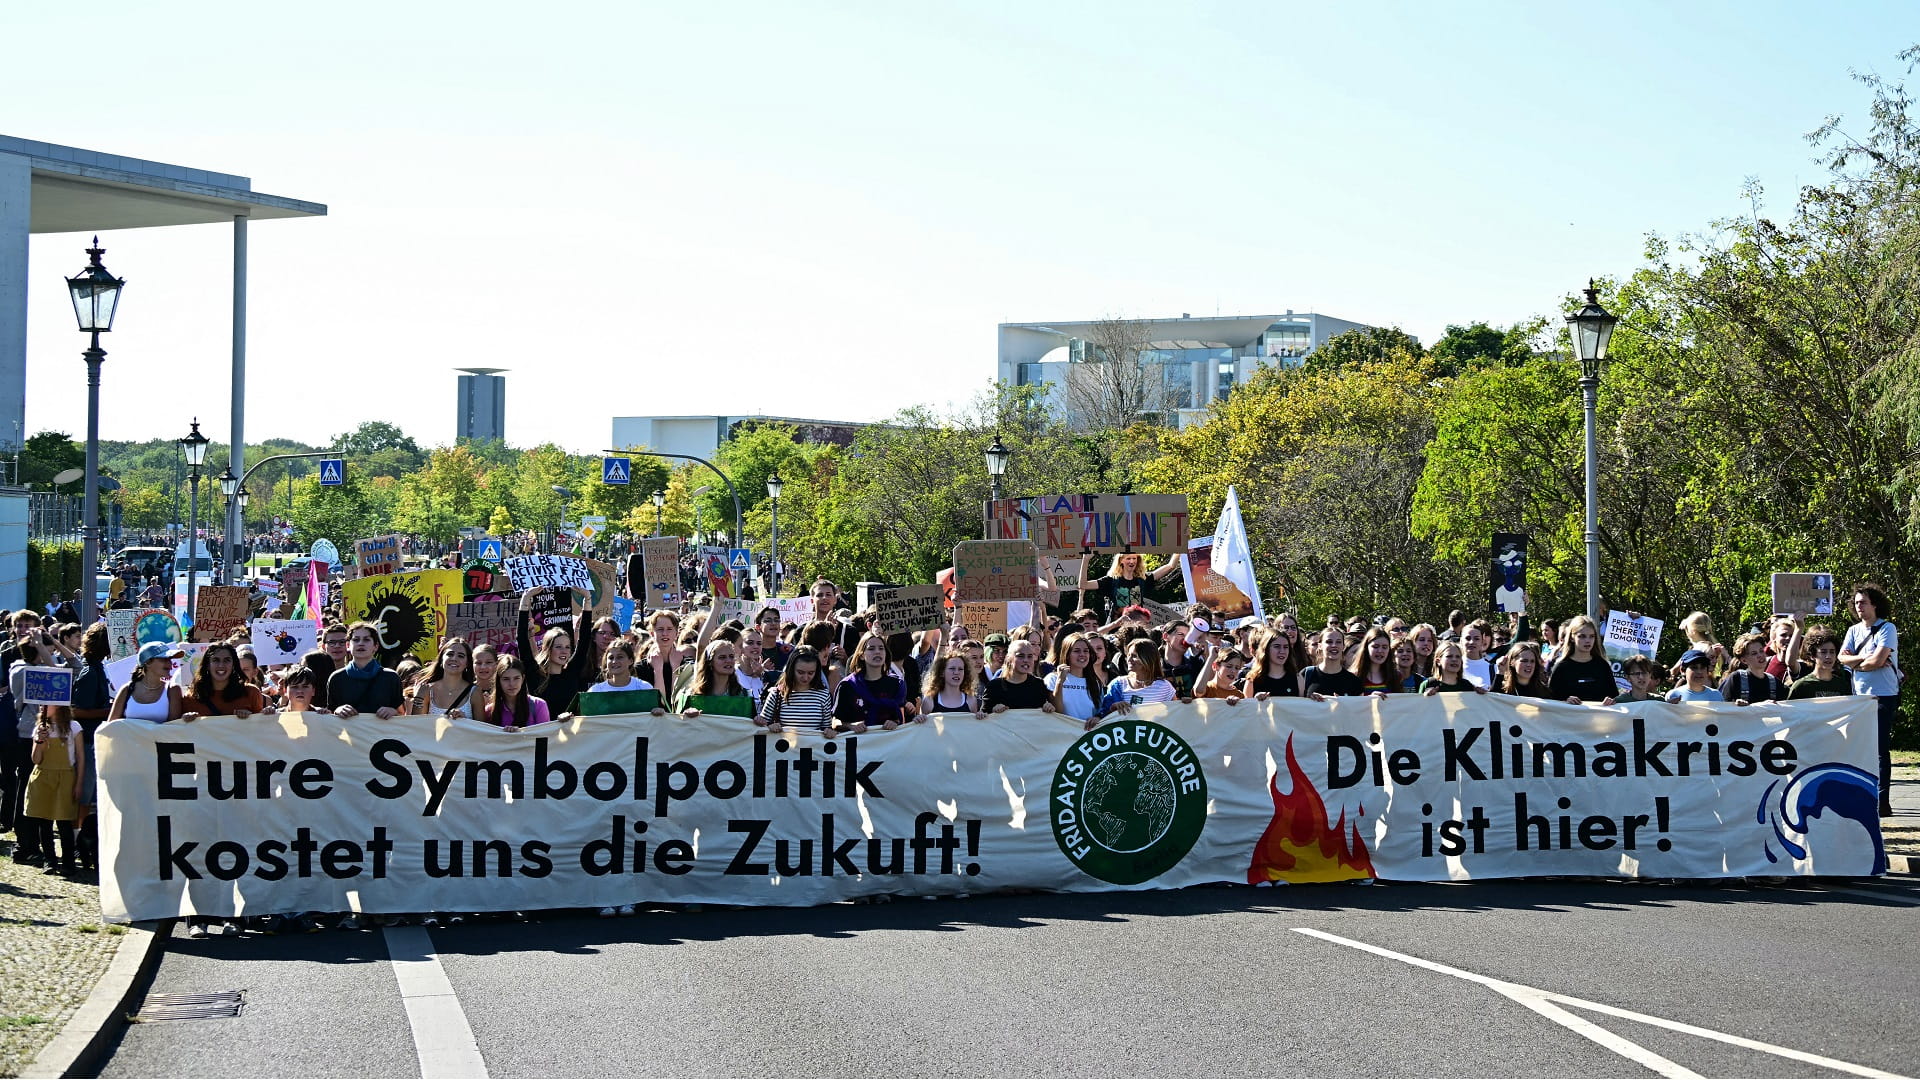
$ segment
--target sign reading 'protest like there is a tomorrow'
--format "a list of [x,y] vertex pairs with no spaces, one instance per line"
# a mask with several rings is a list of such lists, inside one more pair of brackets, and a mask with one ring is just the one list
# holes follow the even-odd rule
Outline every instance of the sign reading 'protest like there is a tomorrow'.
[[1873,701],[1848,697],[1740,707],[1651,703],[1605,708],[1474,695],[1149,705],[1091,730],[1054,713],[942,714],[891,732],[835,738],[757,728],[749,719],[707,714],[698,724],[639,716],[596,717],[513,731],[442,717],[343,720],[326,713],[202,719],[190,726],[120,719],[100,730],[102,910],[113,920],[317,910],[519,910],[650,901],[809,905],[863,895],[1181,887],[1215,881],[1457,880],[1536,875],[1691,877],[1878,874],[1888,866],[1879,831]]

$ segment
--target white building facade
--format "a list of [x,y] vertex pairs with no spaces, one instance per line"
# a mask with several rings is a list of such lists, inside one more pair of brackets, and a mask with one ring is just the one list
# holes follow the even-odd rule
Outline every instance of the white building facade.
[[[1299,366],[1310,353],[1340,333],[1369,328],[1365,324],[1319,314],[1287,312],[1281,315],[1128,319],[1144,333],[1149,346],[1141,358],[1158,366],[1165,386],[1166,421],[1180,427],[1201,421],[1209,404],[1224,397],[1265,365]],[[1055,406],[1063,406],[1069,365],[1085,361],[1100,335],[1101,320],[1058,322],[1005,323],[998,326],[998,380],[1017,385],[1045,385]]]

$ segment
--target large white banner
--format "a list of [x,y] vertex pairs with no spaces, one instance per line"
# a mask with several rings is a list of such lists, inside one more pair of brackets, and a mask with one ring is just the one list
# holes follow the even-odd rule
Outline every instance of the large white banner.
[[1673,878],[1885,872],[1877,809],[1873,700],[1838,698],[1749,707],[1649,704],[1603,708],[1475,695],[1147,706],[1089,732],[1062,716],[1021,712],[983,718],[945,713],[895,731],[827,739],[815,734],[771,733],[737,717],[592,717],[510,733],[466,720],[285,715],[161,724],[121,720],[100,729],[104,913],[115,920],[356,908],[371,912],[519,910],[657,901],[808,905],[875,893],[922,895],[1024,888],[1071,891],[1181,887],[1199,883],[1582,875]]

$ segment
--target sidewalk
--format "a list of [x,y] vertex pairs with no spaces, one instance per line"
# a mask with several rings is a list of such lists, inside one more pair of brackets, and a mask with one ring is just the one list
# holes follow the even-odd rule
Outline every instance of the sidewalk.
[[[1889,793],[1894,812],[1891,818],[1883,819],[1882,830],[1885,847],[1890,856],[1902,855],[1916,857],[1914,869],[1920,869],[1920,766],[1908,765],[1896,765],[1893,770],[1893,782]],[[1899,871],[1899,860],[1895,859],[1895,869]]]
[[92,990],[111,961],[126,929],[101,921],[97,886],[77,884],[12,862],[13,843],[0,841],[0,1075],[16,1076],[61,1029]]

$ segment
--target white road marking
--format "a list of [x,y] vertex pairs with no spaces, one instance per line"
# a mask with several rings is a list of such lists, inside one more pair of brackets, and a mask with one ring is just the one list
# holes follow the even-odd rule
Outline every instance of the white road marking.
[[1534,1003],[1555,1004],[1590,1011],[1724,1043],[1855,1076],[1899,1079],[1897,1074],[1747,1038],[1494,978],[1311,928],[1295,927],[1294,932],[1488,987],[1668,1078],[1695,1077],[1694,1073],[1634,1043],[1558,1010],[1541,1009]]
[[430,934],[423,927],[385,927],[383,933],[409,1021],[423,1080],[469,1077],[485,1080],[489,1075],[468,1021],[436,954]]
[[1492,988],[1522,1005],[1605,1048],[1638,1063],[1667,1080],[1702,1080],[1701,1075],[1640,1045],[1615,1034],[1546,1000],[1541,994],[1496,985]]

